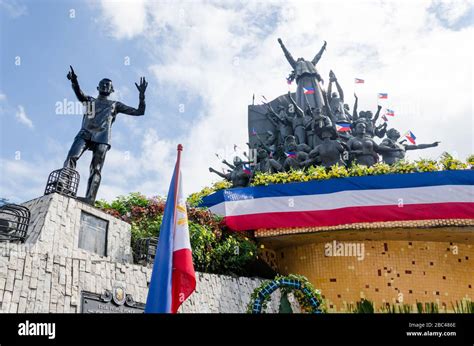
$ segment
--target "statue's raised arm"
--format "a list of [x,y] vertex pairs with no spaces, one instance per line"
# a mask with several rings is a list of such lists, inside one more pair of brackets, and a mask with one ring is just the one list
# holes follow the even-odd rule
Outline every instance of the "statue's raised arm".
[[77,78],[77,76],[72,66],[70,64],[70,70],[67,75],[67,79],[71,81],[71,85],[74,92],[77,98],[80,102],[86,102],[88,99],[86,95],[84,94],[80,88]]
[[148,83],[144,77],[140,77],[140,84],[135,83],[136,86],[139,92],[139,104],[138,108],[131,107],[120,102],[116,102],[116,109],[117,113],[120,113],[135,116],[139,116],[144,115],[146,106],[145,101],[145,93]]
[[313,59],[312,61],[313,65],[316,65],[319,61],[321,58],[323,53],[326,49],[327,43],[325,40],[324,43],[320,50]]
[[270,103],[268,103],[264,102],[264,106],[265,105],[267,109],[269,114],[273,114],[276,117],[281,120],[278,114],[273,108]]
[[404,145],[406,151],[407,150],[413,150],[424,149],[429,148],[436,147],[441,143],[440,141],[436,141],[431,144],[427,144],[409,145]]
[[295,68],[296,64],[296,62],[292,55],[291,54],[287,49],[283,43],[280,37],[279,39],[278,37],[278,41],[285,55],[285,56],[292,67]]
[[337,90],[339,94],[339,100],[340,98],[341,102],[344,102],[344,93],[342,88],[339,83],[337,78],[332,70],[331,69],[329,74],[330,80],[330,82],[328,88],[328,97],[331,98],[332,98],[332,83],[334,82],[336,85]]
[[235,169],[236,167],[228,162],[228,161],[224,159],[222,162],[222,163],[226,165],[232,169]]
[[353,108],[353,112],[352,121],[354,124],[358,119],[359,118],[357,110],[358,106],[358,98],[356,94],[354,93],[355,100]]
[[323,90],[322,91],[323,99],[325,102],[324,109],[326,114],[332,122],[334,125],[336,122],[336,118],[334,113],[330,106],[329,100],[328,97],[328,93]]
[[380,110],[381,112],[382,106],[380,105],[378,105],[376,114],[375,115],[372,121],[375,126],[375,124],[380,115]]
[[214,173],[223,178],[229,181],[230,181],[230,174],[225,174],[220,172],[216,170],[211,167],[209,167],[209,172]]

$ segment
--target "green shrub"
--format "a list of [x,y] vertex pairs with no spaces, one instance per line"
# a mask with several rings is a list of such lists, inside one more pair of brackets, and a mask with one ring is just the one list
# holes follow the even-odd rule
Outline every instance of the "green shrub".
[[441,157],[440,162],[440,164],[444,170],[452,170],[465,169],[467,168],[467,164],[460,161],[460,160],[456,159],[450,154],[446,152],[444,152]]
[[[188,207],[188,222],[190,234],[190,241],[193,252],[193,260],[196,271],[224,274],[232,274],[245,275],[247,265],[257,259],[257,245],[254,240],[245,237],[228,231],[221,224],[222,219],[214,215],[207,209]],[[113,202],[100,201],[96,202],[96,206],[108,213],[131,224],[131,241],[132,249],[136,248],[137,241],[142,238],[155,237],[159,236],[165,205],[165,199],[158,197],[148,198],[139,193],[132,193],[126,196],[119,196]]]

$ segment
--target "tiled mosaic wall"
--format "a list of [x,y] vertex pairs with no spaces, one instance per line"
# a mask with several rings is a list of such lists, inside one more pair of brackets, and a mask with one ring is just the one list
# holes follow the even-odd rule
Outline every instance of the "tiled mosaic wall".
[[[348,304],[354,304],[362,298],[372,300],[377,308],[387,302],[394,303],[414,304],[417,302],[437,302],[441,310],[446,308],[448,312],[453,310],[451,304],[457,301],[474,298],[474,245],[469,243],[457,243],[430,241],[388,240],[365,241],[362,237],[360,241],[318,242],[283,247],[275,251],[280,270],[286,273],[295,273],[307,276],[316,288],[320,289],[327,300],[330,311],[345,312],[348,308]],[[364,250],[360,252],[362,243]]]

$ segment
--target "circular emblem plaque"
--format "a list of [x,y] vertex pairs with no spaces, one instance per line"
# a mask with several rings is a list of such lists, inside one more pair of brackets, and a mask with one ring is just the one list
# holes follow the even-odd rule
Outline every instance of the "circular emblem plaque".
[[113,290],[113,301],[118,305],[122,305],[125,303],[126,297],[125,291],[123,287],[114,287]]

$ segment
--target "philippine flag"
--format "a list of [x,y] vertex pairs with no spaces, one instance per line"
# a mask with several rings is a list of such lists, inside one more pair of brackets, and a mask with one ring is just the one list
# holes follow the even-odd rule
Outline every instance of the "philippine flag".
[[186,300],[195,289],[196,285],[196,278],[192,258],[192,254],[187,217],[186,202],[182,189],[180,167],[180,155],[183,147],[179,144],[178,149],[178,157],[170,186],[160,231],[159,239],[152,273],[145,310],[145,313],[176,313],[181,304]]
[[386,99],[388,98],[388,94],[386,93],[379,93],[378,96],[379,99]]
[[314,88],[311,87],[307,88],[303,87],[304,94],[308,95],[312,94],[316,93],[315,92]]
[[416,136],[410,131],[408,131],[405,135],[405,136],[412,144],[416,144]]
[[252,175],[252,171],[250,167],[251,166],[245,165],[244,164],[243,169],[244,173],[248,175]]
[[390,109],[386,109],[386,115],[389,116],[393,116],[391,117],[395,116],[395,115],[394,111]]
[[364,84],[365,81],[363,79],[355,78],[355,84]]
[[335,125],[336,127],[337,132],[346,132],[351,130],[350,125],[349,123],[338,123]]

